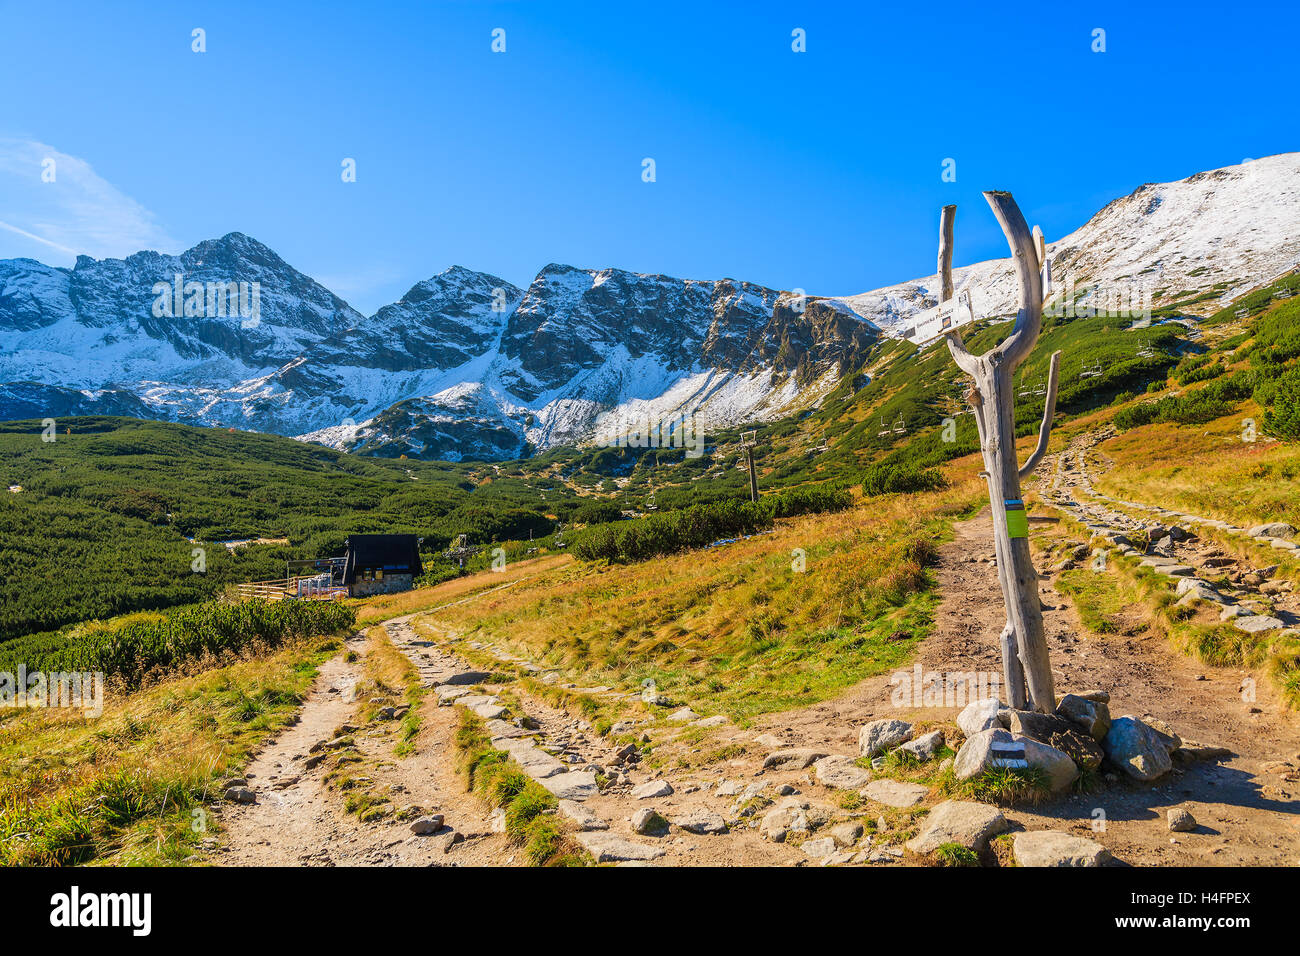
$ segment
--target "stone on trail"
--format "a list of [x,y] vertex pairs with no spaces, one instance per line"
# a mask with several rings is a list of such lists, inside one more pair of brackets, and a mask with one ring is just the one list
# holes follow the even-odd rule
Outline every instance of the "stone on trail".
[[862,726],[859,736],[860,756],[873,757],[912,739],[914,730],[911,724],[901,720],[888,718],[873,721]]
[[450,674],[439,681],[439,685],[474,685],[488,681],[491,675],[486,672],[475,670],[468,670]]
[[1143,781],[1154,780],[1172,769],[1171,753],[1176,748],[1167,737],[1136,717],[1123,716],[1114,720],[1102,744],[1108,760],[1136,780]]
[[1004,831],[1008,824],[1002,813],[996,809],[985,804],[968,801],[946,801],[932,809],[922,822],[920,833],[905,845],[913,852],[922,855],[929,854],[945,843],[957,843],[971,850],[980,851],[986,848],[991,837]]
[[837,848],[835,840],[831,837],[806,840],[799,848],[812,859],[825,859],[835,852]]
[[777,736],[769,733],[766,733],[754,738],[754,742],[760,746],[771,749],[778,749],[786,746],[786,742]]
[[830,811],[822,807],[814,807],[808,802],[795,797],[791,797],[784,800],[764,815],[759,827],[760,835],[773,842],[783,842],[788,834],[805,835],[830,820]]
[[1254,526],[1247,530],[1247,534],[1252,537],[1260,537],[1290,539],[1296,535],[1296,529],[1283,521]]
[[1062,751],[1079,766],[1094,770],[1101,764],[1104,753],[1098,742],[1063,717],[1028,711],[1011,710],[1009,720],[1010,730]]
[[666,832],[668,828],[668,822],[652,808],[641,808],[633,813],[630,820],[634,832],[643,835],[658,835]]
[[984,731],[968,739],[962,746],[955,759],[954,772],[957,780],[965,780],[991,769],[1002,768],[1023,768],[1034,766],[1042,768],[1049,778],[1049,787],[1052,792],[1059,792],[1069,786],[1078,777],[1078,768],[1068,754],[1054,747],[1024,736],[1014,734],[1007,730],[997,729]]
[[428,835],[436,833],[444,826],[444,816],[441,814],[433,814],[428,816],[418,818],[410,823],[410,831],[417,835]]
[[524,771],[531,779],[540,780],[568,772],[566,765],[529,741],[511,740],[507,739],[502,742],[501,747]]
[[558,813],[569,819],[582,831],[606,830],[610,827],[607,822],[583,804],[572,800],[563,799],[558,802]]
[[1184,808],[1170,808],[1167,813],[1168,829],[1173,832],[1190,832],[1195,830],[1198,825],[1192,814]]
[[224,794],[224,799],[231,802],[248,804],[255,803],[257,798],[255,792],[247,787],[231,787],[226,790]]
[[828,755],[823,751],[804,748],[795,748],[775,751],[767,756],[763,765],[765,769],[797,770],[806,768]]
[[922,762],[926,762],[936,755],[945,743],[942,731],[936,730],[915,739],[908,743],[902,745],[899,749],[912,755]]
[[826,786],[842,789],[859,789],[871,781],[871,771],[857,765],[854,758],[841,755],[830,755],[817,760],[813,765],[814,774],[818,782]]
[[494,746],[498,746],[497,741],[503,739],[523,738],[532,736],[537,732],[499,719],[493,719],[486,722],[485,728],[493,740]]
[[598,794],[599,790],[594,772],[569,771],[537,780],[540,784],[558,798],[579,801]]
[[1234,618],[1233,623],[1237,629],[1247,633],[1255,634],[1270,630],[1282,629],[1286,626],[1283,621],[1275,617],[1264,615],[1245,615]]
[[726,833],[728,829],[726,822],[719,814],[706,808],[698,808],[672,818],[672,823],[680,829],[694,834],[709,835]]
[[1005,726],[1000,716],[1008,707],[996,698],[987,698],[969,703],[959,714],[956,720],[958,726],[968,738],[982,731]]
[[439,705],[448,705],[459,698],[469,695],[471,692],[469,686],[448,684],[438,686],[435,692],[438,699]]
[[1075,694],[1065,694],[1058,705],[1056,713],[1072,723],[1097,741],[1103,740],[1110,726],[1111,720],[1107,704]]
[[649,799],[668,796],[674,792],[673,787],[665,780],[660,779],[648,782],[634,787],[631,791],[631,796],[637,799]]
[[647,861],[662,857],[666,852],[660,847],[638,843],[604,832],[580,832],[575,835],[575,839],[599,862]]
[[440,850],[443,854],[448,853],[455,844],[463,841],[464,837],[462,833],[446,826],[442,831],[430,836],[421,844],[435,850]]
[[927,787],[919,784],[888,779],[871,781],[862,791],[862,795],[878,803],[897,808],[907,808],[921,803],[929,792]]
[[863,825],[859,823],[850,821],[833,826],[828,833],[839,847],[849,847],[855,845],[862,836],[864,831]]
[[724,715],[715,715],[707,717],[701,718],[692,722],[692,726],[703,728],[710,728],[723,726],[729,723],[728,718]]
[[700,716],[688,707],[684,707],[669,715],[667,719],[672,722],[684,723],[698,719]]
[[1100,844],[1082,837],[1057,831],[1048,830],[1016,833],[1013,843],[1013,854],[1018,865],[1025,867],[1094,867],[1103,865],[1111,860],[1111,854]]

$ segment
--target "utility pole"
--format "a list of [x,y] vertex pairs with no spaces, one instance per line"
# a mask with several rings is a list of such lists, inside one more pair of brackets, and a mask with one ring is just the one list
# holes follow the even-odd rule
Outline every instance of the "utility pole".
[[749,478],[751,501],[755,503],[759,500],[757,481],[753,454],[753,450],[756,444],[756,430],[741,432],[741,444],[744,449],[747,461]]
[[[1011,707],[1053,713],[1056,706],[1053,680],[1041,612],[1038,574],[1030,555],[1028,527],[1019,480],[1030,475],[1045,453],[1050,437],[1057,392],[1060,351],[1051,356],[1045,406],[1036,448],[1022,467],[1017,463],[1014,417],[1013,373],[1033,349],[1041,329],[1043,303],[1050,294],[1051,271],[1042,232],[1035,226],[1032,233],[1010,192],[990,191],[983,193],[1003,231],[1012,252],[1019,285],[1019,307],[1012,333],[997,347],[979,357],[967,351],[956,327],[946,332],[947,345],[956,364],[974,380],[966,396],[974,412],[981,445],[993,519],[998,573],[1008,616],[1000,638],[1008,700]],[[950,204],[942,209],[939,255],[940,305],[953,297],[951,260],[956,207]]]

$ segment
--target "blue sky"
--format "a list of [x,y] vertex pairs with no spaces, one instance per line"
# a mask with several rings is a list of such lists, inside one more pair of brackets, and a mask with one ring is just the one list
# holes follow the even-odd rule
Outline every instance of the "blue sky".
[[[490,272],[523,286],[548,261],[704,278],[729,276],[826,295],[851,294],[926,274],[934,268],[938,207],[958,202],[957,262],[1005,255],[1004,243],[979,193],[985,188],[1008,188],[1052,240],[1078,227],[1102,204],[1139,186],[1296,148],[1292,79],[1282,69],[1300,19],[1295,4],[1015,4],[609,3],[41,3],[0,1],[0,257],[29,256],[66,266],[78,251],[101,257],[151,247],[173,252],[234,230],[252,235],[368,313],[451,263]],[[58,157],[56,182],[41,183],[41,158]],[[341,182],[342,159],[356,159],[357,182]],[[192,29],[205,29],[207,53],[192,52]],[[793,29],[806,30],[806,53],[791,51]],[[1106,30],[1106,53],[1091,52],[1095,28]],[[655,159],[656,182],[642,182],[642,160]],[[506,52],[490,50],[495,28],[505,29]],[[940,179],[947,158],[956,161],[956,183]]]

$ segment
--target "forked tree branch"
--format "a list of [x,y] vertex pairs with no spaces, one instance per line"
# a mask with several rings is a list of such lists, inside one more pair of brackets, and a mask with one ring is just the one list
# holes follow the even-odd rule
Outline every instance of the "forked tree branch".
[[1047,449],[1053,424],[1055,406],[1057,395],[1060,351],[1055,351],[1051,357],[1049,370],[1045,408],[1041,423],[1036,447],[1024,464],[1019,469],[1019,477],[1023,479],[1032,473],[1041,460]]
[[1017,274],[1020,299],[1015,325],[1009,337],[993,351],[1008,370],[1013,370],[1027,357],[1034,345],[1040,331],[1043,298],[1038,246],[1030,229],[1010,193],[1003,191],[987,191],[983,193],[1003,231],[1011,250]]

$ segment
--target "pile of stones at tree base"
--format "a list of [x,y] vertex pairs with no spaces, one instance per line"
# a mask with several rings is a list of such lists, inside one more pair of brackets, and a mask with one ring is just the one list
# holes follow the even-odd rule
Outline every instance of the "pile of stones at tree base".
[[[1012,709],[995,698],[970,703],[956,718],[966,739],[952,760],[956,779],[967,780],[989,770],[1005,767],[1041,767],[1053,794],[1067,789],[1078,777],[1081,769],[1096,770],[1105,762],[1107,769],[1140,782],[1152,781],[1171,771],[1176,761],[1212,760],[1231,755],[1229,750],[1187,742],[1160,720],[1123,716],[1112,719],[1108,710],[1109,694],[1103,690],[1064,695],[1053,715]],[[862,726],[859,737],[860,754],[882,763],[886,752],[899,748],[922,761],[930,759],[944,744],[942,731],[933,731],[915,739],[911,723],[897,719],[880,719]]]

